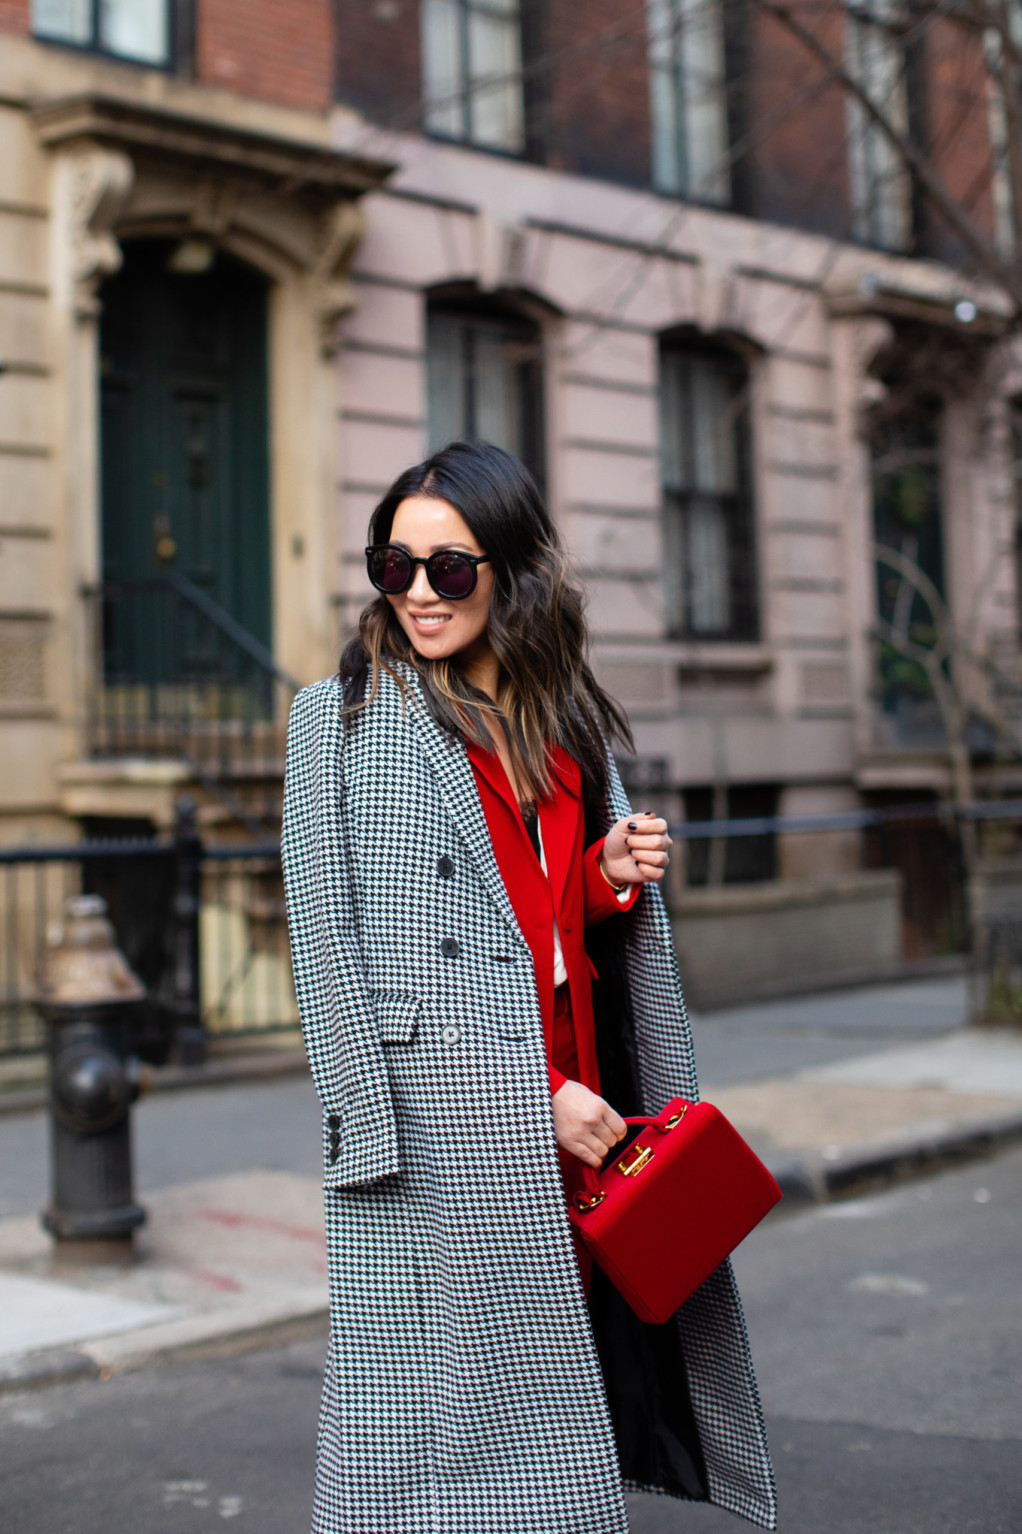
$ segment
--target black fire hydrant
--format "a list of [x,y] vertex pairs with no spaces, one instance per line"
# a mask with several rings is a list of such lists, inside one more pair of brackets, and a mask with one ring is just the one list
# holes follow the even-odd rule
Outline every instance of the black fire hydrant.
[[69,898],[65,906],[65,925],[59,942],[50,950],[37,1001],[49,1033],[51,1138],[51,1203],[41,1218],[44,1226],[63,1247],[65,1255],[85,1255],[85,1243],[101,1251],[130,1251],[132,1232],[146,1220],[145,1210],[134,1201],[130,1109],[140,1090],[140,1065],[133,1052],[133,1021],[146,992],[118,948],[102,897],[90,895]]

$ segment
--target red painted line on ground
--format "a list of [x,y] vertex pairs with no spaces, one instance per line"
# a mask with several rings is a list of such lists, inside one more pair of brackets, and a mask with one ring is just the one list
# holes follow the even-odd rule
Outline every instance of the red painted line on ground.
[[226,1275],[203,1269],[191,1269],[186,1271],[188,1277],[210,1285],[218,1290],[230,1292],[241,1292],[243,1288],[242,1284]]
[[201,1217],[230,1228],[245,1228],[272,1232],[296,1240],[312,1241],[321,1246],[325,1239],[323,1230],[294,1226],[262,1216],[245,1214],[228,1210],[206,1209],[198,1211]]

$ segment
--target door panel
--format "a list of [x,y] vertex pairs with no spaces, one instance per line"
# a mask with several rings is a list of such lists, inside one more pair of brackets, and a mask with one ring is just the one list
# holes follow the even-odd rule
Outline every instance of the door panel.
[[[126,241],[123,268],[104,287],[101,327],[103,573],[107,581],[134,582],[174,570],[190,579],[265,646],[271,647],[266,354],[267,285],[259,275],[221,252],[205,274],[175,274],[168,267],[173,241]],[[148,612],[136,601],[107,616],[106,659],[108,679],[126,683],[185,683],[209,676],[216,663],[209,625],[196,624],[192,635],[167,622],[157,601]]]

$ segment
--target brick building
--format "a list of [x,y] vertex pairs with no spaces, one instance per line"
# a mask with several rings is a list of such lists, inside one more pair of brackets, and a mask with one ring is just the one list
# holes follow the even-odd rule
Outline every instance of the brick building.
[[[184,781],[199,789],[208,823],[228,836],[260,819],[252,786],[279,773],[274,730],[287,682],[325,675],[367,592],[361,553],[369,508],[396,472],[451,436],[477,432],[518,450],[539,474],[589,592],[599,672],[632,715],[640,757],[630,771],[680,818],[826,813],[950,791],[951,769],[941,716],[917,672],[875,641],[877,618],[926,630],[917,595],[874,556],[877,537],[920,569],[979,650],[1012,662],[1018,633],[1014,453],[1022,378],[1010,332],[1014,305],[968,231],[1013,263],[1005,108],[990,74],[991,39],[885,0],[795,13],[796,28],[761,0],[288,0],[0,1],[0,707],[6,719],[0,826],[7,843],[102,825],[164,824]],[[723,842],[687,858],[688,885],[806,880],[868,924],[891,892],[862,871],[862,841],[854,832]],[[944,216],[863,103],[872,98],[917,148],[967,223]],[[1011,787],[1011,768],[995,761],[980,776],[991,792]],[[834,83],[843,68],[860,96]]]

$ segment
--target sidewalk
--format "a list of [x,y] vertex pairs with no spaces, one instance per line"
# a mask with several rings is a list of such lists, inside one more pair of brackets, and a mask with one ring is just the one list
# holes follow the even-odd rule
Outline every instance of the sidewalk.
[[136,1236],[136,1261],[130,1266],[71,1264],[54,1260],[53,1244],[34,1215],[0,1221],[0,1389],[22,1388],[74,1377],[139,1367],[167,1356],[224,1353],[251,1345],[291,1340],[326,1327],[327,1293],[321,1186],[317,1178],[260,1170],[183,1184],[146,1194],[147,1224]]
[[[35,1213],[0,1220],[0,1390],[25,1388],[79,1376],[131,1369],[168,1356],[222,1353],[324,1330],[328,1313],[320,1179],[285,1170],[238,1171],[142,1193],[149,1221],[137,1238],[137,1260],[130,1268],[58,1266]],[[756,1079],[704,1084],[704,1096],[725,1112],[775,1171],[791,1203],[834,1198],[985,1153],[1022,1137],[1022,1033],[944,1027],[936,1036],[871,1049],[873,1034],[830,1059]],[[697,1038],[718,1026],[713,1018],[698,1020]],[[820,1016],[832,1004],[820,998]]]
[[872,1188],[983,1154],[1022,1138],[1022,1034],[1006,1030],[969,1028],[900,1048],[886,1049],[753,1082],[703,1088],[703,1094],[727,1115],[774,1173],[789,1199],[822,1200]]

